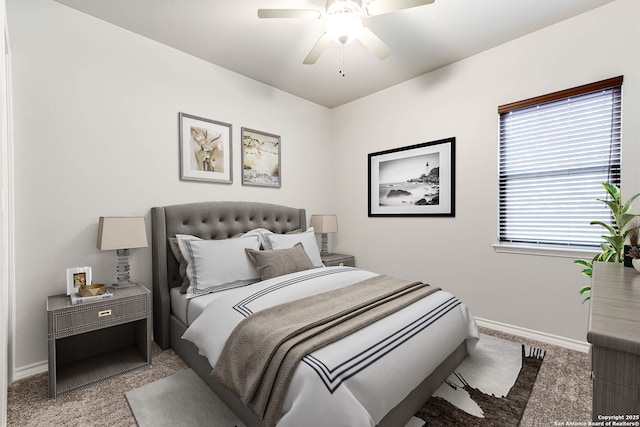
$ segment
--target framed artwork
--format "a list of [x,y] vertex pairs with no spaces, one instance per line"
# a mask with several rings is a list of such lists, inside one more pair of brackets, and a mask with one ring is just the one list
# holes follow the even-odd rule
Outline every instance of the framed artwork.
[[455,137],[368,154],[368,204],[368,216],[455,216]]
[[79,287],[83,285],[90,285],[92,282],[92,268],[88,266],[82,267],[74,267],[66,269],[67,275],[67,295],[71,295],[77,293]]
[[181,180],[189,180],[222,183],[232,183],[232,125],[227,123],[194,116],[180,112],[179,117],[180,175]]
[[243,127],[241,128],[242,144],[242,185],[249,185],[281,188],[281,152],[280,147],[281,141],[279,136]]

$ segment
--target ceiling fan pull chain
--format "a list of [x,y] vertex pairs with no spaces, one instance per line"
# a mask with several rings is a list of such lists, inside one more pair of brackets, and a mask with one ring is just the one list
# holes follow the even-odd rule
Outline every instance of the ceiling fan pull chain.
[[340,66],[338,71],[341,76],[344,77],[346,76],[345,72],[344,59],[344,50],[345,44],[341,42]]

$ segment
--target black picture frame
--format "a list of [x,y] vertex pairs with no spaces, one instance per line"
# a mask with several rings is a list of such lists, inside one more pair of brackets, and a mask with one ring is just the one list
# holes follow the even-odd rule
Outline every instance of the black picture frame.
[[398,216],[415,217],[420,216],[455,217],[455,136],[443,139],[368,154],[368,217],[385,217]]

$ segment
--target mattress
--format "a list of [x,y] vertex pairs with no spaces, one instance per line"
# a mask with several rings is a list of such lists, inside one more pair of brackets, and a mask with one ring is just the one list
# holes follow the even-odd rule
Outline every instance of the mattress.
[[175,287],[170,289],[171,308],[172,314],[179,318],[187,326],[191,325],[211,302],[222,297],[224,295],[224,291],[203,295],[196,298],[187,299],[185,294],[180,292],[180,287]]

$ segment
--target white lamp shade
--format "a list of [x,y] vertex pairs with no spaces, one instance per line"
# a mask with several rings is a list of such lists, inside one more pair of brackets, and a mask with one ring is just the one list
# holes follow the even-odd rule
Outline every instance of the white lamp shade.
[[129,216],[125,217],[100,217],[98,234],[97,249],[104,250],[128,249],[135,248],[148,247],[148,242],[146,226],[146,220],[144,216]]
[[323,214],[321,215],[312,215],[310,222],[311,227],[313,227],[315,232],[320,234],[325,233],[334,233],[338,231],[337,220],[337,216],[334,214]]

